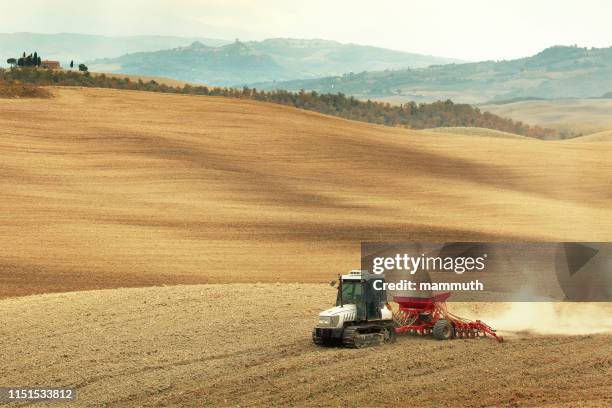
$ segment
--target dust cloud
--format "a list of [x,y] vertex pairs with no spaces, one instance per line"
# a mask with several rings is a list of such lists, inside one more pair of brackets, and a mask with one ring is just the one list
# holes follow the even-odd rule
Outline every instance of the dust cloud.
[[612,333],[612,303],[575,303],[569,302],[565,303],[555,302],[517,302],[513,303],[505,303],[496,305],[497,312],[491,312],[481,311],[477,318],[485,322],[501,332],[529,332],[541,334],[572,335],[582,335],[600,333]]

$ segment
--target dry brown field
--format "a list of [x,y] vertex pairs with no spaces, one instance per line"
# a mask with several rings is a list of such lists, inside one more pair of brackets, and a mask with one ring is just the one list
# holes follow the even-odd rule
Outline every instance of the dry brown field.
[[507,338],[502,345],[488,339],[441,341],[416,337],[401,337],[396,344],[368,349],[318,348],[311,344],[310,331],[319,312],[334,303],[334,291],[324,283],[359,264],[359,241],[459,240],[612,241],[612,144],[601,138],[555,142],[491,135],[481,131],[466,135],[389,128],[339,119],[283,106],[235,99],[96,89],[51,88],[55,98],[0,100],[0,299],[0,385],[75,386],[78,406],[424,406],[512,406],[563,407],[612,405],[611,305],[555,305],[451,304],[452,311],[492,323]]
[[589,305],[572,309],[571,323],[591,330],[570,336],[561,322],[548,322],[546,313],[540,316],[540,328],[551,330],[541,334],[513,328],[522,319],[534,320],[533,312],[542,312],[539,307],[529,306],[530,315],[504,317],[503,305],[450,305],[454,312],[488,318],[502,330],[506,342],[499,344],[489,338],[463,339],[441,342],[428,337],[400,336],[395,344],[365,349],[322,348],[311,344],[310,331],[320,310],[333,302],[335,291],[325,284],[223,284],[121,289],[51,294],[1,300],[0,311],[4,324],[0,326],[0,384],[60,386],[75,386],[78,407],[244,407],[248,406],[269,407],[305,406],[364,407],[412,406],[421,407],[609,407],[612,402],[611,334],[600,334],[602,316],[612,323],[610,308],[600,310],[597,325]]
[[523,139],[528,139],[528,137],[516,134],[493,129],[474,127],[440,127],[434,128],[425,129],[424,132],[432,133],[438,133],[450,135],[456,135],[480,137],[497,138]]
[[427,133],[358,123],[282,106],[235,99],[95,89],[54,89],[55,99],[0,100],[0,297],[71,290],[183,283],[262,282],[322,282],[357,265],[360,241],[415,240],[610,240],[612,235],[612,143],[554,142]]

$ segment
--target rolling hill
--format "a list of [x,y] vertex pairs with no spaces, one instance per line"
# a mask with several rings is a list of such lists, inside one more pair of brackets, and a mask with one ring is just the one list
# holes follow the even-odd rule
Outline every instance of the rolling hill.
[[[0,383],[74,387],[79,406],[197,406],[252,405],[271,406],[372,405],[371,394],[385,395],[384,404],[453,407],[459,404],[497,406],[575,406],[578,400],[597,407],[610,405],[610,308],[608,304],[452,303],[451,310],[469,318],[484,318],[504,335],[506,342],[463,338],[445,342],[403,335],[395,343],[362,351],[313,345],[309,335],[318,312],[334,302],[335,290],[324,282],[359,264],[360,240],[429,241],[468,240],[611,240],[612,230],[610,143],[595,140],[547,141],[511,137],[480,129],[444,129],[438,134],[353,122],[290,107],[242,99],[91,88],[48,88],[53,99],[0,99],[0,299],[0,358],[6,362],[0,372]],[[355,378],[372,378],[369,395]],[[398,393],[397,389],[419,389],[419,393]],[[585,401],[584,383],[593,384]],[[526,385],[527,375],[538,381]],[[339,388],[330,394],[330,382]]]
[[395,105],[374,101],[362,101],[340,94],[319,94],[315,92],[261,91],[254,88],[226,88],[184,83],[179,81],[161,77],[147,77],[123,74],[83,73],[63,70],[29,69],[16,69],[4,70],[0,69],[0,81],[37,87],[43,93],[43,86],[78,86],[171,93],[206,96],[221,96],[276,103],[340,117],[345,119],[361,121],[395,127],[403,127],[413,129],[424,129],[438,127],[478,127],[498,130],[543,139],[558,139],[557,131],[539,126],[531,126],[522,122],[500,117],[489,112],[482,112],[476,107],[466,104],[455,104],[450,101],[417,104],[413,102],[402,105]]
[[529,100],[498,104],[489,104],[478,106],[484,111],[488,111],[497,115],[532,124],[554,129],[567,136],[583,135],[612,129],[612,98],[592,98],[588,99]]
[[612,142],[612,129],[607,131],[599,132],[575,138],[571,140],[579,143],[590,142]]
[[97,59],[88,63],[93,70],[168,77],[189,81],[222,86],[239,86],[255,82],[274,81],[302,78],[310,78],[340,74],[344,72],[426,66],[434,64],[442,64],[458,61],[451,59],[403,52],[374,47],[323,40],[289,39],[276,38],[262,41],[241,42],[237,40],[233,43],[217,47],[209,46],[199,42],[186,46],[153,52],[138,52],[114,58]]
[[610,143],[581,143],[437,134],[355,122],[279,105],[239,99],[88,88],[50,88],[54,99],[0,99],[0,272],[0,297],[68,290],[185,283],[236,282],[322,282],[357,265],[360,241],[457,240],[610,240],[612,228]]
[[423,132],[433,133],[440,134],[449,134],[471,136],[481,137],[481,136],[493,138],[523,139],[527,137],[518,134],[491,129],[486,128],[472,127],[438,127],[434,128],[424,129]]
[[195,41],[214,46],[226,44],[228,41],[217,39],[193,37],[189,38],[172,36],[107,36],[71,33],[45,34],[23,32],[25,33],[0,33],[0,66],[4,66],[7,58],[20,56],[22,52],[30,53],[36,51],[45,59],[59,60],[66,67],[71,60],[82,62],[96,58],[109,57],[116,57],[127,53],[153,51],[190,44]]
[[314,79],[297,80],[263,84],[256,84],[261,89],[313,90],[320,92],[340,92],[360,98],[380,99],[392,102],[445,100],[450,99],[456,102],[477,103],[494,100],[502,100],[516,98],[538,98],[599,97],[612,89],[612,48],[584,48],[561,46],[556,46],[544,50],[534,56],[513,60],[476,62],[472,63],[439,65],[426,68],[366,72]]

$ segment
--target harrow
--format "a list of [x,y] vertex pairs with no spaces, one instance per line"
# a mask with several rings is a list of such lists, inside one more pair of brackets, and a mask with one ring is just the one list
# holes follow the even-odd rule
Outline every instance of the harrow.
[[394,300],[399,306],[399,310],[392,315],[395,325],[395,333],[405,333],[423,335],[433,335],[436,339],[444,340],[456,337],[463,338],[471,338],[491,336],[499,342],[503,342],[503,337],[496,334],[495,330],[480,320],[471,321],[457,316],[449,312],[445,303],[450,295],[450,292],[437,294],[429,298],[407,297],[395,296]]

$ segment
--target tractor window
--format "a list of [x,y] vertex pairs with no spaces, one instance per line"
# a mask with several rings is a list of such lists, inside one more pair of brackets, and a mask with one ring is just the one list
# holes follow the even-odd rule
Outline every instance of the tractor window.
[[[342,304],[355,304],[359,303],[363,301],[363,288],[361,282],[357,281],[353,282],[345,281],[342,284]],[[338,291],[337,305],[340,305],[340,291]]]

